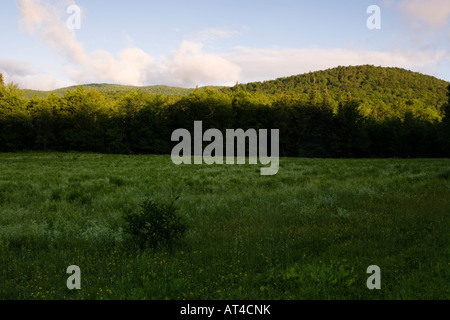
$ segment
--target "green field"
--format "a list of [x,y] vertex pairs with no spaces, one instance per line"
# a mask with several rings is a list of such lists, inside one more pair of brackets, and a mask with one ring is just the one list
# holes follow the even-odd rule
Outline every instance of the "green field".
[[[281,159],[280,170],[276,176],[261,176],[259,166],[174,166],[169,156],[137,156],[72,153],[19,153],[0,155],[0,299],[208,299],[219,300],[274,299],[449,299],[449,267],[450,159],[381,159],[377,160]],[[189,224],[184,237],[171,249],[141,249],[134,245],[124,231],[124,215],[137,210],[144,199],[151,198],[167,203],[177,197],[178,214]],[[68,290],[66,268],[74,264],[81,268],[82,290]],[[366,285],[369,265],[378,265],[381,269],[381,290],[369,290]]]

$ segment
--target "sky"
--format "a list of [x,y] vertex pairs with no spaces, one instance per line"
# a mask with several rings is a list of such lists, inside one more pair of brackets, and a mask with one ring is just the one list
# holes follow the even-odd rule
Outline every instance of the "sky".
[[[128,0],[2,0],[0,12],[0,69],[7,81],[17,83],[22,89],[51,90],[72,85],[103,83],[143,86],[152,85],[166,85],[192,88],[196,86],[215,85],[231,86],[238,82],[263,81],[342,66],[367,64],[386,67],[398,67],[431,75],[450,82],[450,0],[319,0],[313,1],[291,0],[170,0],[159,1]],[[374,5],[379,8],[379,12],[367,9]],[[368,28],[375,24],[380,28]]]

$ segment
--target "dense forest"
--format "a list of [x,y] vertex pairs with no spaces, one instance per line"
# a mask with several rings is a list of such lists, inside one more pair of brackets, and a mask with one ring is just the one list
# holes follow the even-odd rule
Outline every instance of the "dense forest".
[[262,93],[267,95],[276,96],[284,94],[293,94],[301,98],[305,102],[309,99],[311,91],[316,95],[315,99],[329,99],[335,109],[339,102],[350,98],[359,102],[359,111],[365,116],[369,116],[379,120],[404,116],[408,112],[412,112],[415,116],[425,120],[441,120],[442,114],[441,108],[446,101],[447,82],[434,77],[398,68],[385,68],[366,65],[353,67],[341,67],[269,81],[238,85],[241,89],[253,93]]
[[[160,85],[142,87],[128,86],[124,85],[104,84],[88,84],[82,86],[86,89],[93,89],[98,91],[112,99],[122,96],[128,92],[132,91],[136,91],[141,92],[152,94],[160,94],[170,96],[182,96],[191,93],[194,89],[183,88]],[[22,97],[30,99],[34,97],[43,98],[47,98],[50,94],[54,94],[59,97],[63,97],[66,93],[66,92],[75,90],[78,86],[72,86],[51,91],[23,90],[21,95]]]
[[450,87],[447,82],[428,76],[396,68],[386,68],[370,66],[353,67],[342,67],[270,81],[215,88],[180,89],[161,86],[141,88],[109,85],[94,85],[63,89],[45,93],[19,90],[18,85],[0,82],[0,151],[43,150],[66,151],[82,151],[135,154],[170,154],[174,144],[170,140],[172,132],[179,128],[193,129],[194,120],[202,120],[204,129],[213,128],[224,130],[229,128],[280,129],[280,151],[282,156],[305,157],[450,157]]

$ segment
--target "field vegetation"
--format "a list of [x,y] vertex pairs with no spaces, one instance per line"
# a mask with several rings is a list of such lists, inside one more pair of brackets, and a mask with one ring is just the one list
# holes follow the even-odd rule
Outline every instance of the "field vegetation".
[[[449,261],[450,159],[281,159],[280,171],[276,176],[262,177],[255,165],[225,166],[175,166],[168,156],[110,155],[83,153],[5,153],[0,155],[0,299],[282,299],[449,299]],[[175,221],[180,228],[170,244],[164,241],[159,245],[141,245],[130,231],[129,217],[140,213],[148,204],[169,213],[169,221]],[[381,268],[382,290],[368,290],[366,268],[376,264]],[[75,264],[81,268],[81,290],[68,291],[66,268]],[[164,230],[175,230],[167,224],[160,224]]]

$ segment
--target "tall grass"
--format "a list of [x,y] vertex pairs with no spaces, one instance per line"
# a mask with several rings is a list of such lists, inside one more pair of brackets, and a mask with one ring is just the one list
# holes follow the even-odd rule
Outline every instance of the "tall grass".
[[[0,154],[0,299],[449,299],[449,267],[450,159],[378,160],[281,159],[280,170],[276,176],[261,176],[259,168],[251,165],[233,166],[175,166],[167,156],[136,156],[71,153]],[[125,230],[125,217],[139,209],[143,201],[150,197],[168,203],[176,196],[178,212],[189,226],[180,242],[174,248],[146,249],[131,245]],[[66,286],[66,268],[77,264],[81,269],[82,290],[69,291]],[[371,264],[381,267],[382,289],[370,291],[366,286],[366,270]]]

